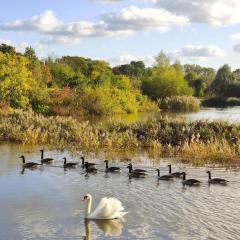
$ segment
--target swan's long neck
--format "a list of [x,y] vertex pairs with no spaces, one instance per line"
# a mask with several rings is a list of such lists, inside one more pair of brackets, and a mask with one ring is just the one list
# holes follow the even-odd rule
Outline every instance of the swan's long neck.
[[90,198],[87,202],[85,208],[85,218],[89,218],[91,210],[92,200],[92,198]]

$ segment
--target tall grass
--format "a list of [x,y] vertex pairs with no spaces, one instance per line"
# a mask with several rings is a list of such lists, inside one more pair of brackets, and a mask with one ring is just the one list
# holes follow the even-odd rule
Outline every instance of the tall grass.
[[240,125],[232,124],[225,122],[213,122],[201,121],[190,123],[179,120],[172,120],[165,118],[158,120],[153,120],[143,123],[139,122],[130,124],[123,122],[109,122],[107,126],[99,124],[95,125],[91,125],[87,122],[79,122],[71,118],[61,117],[46,117],[34,113],[30,112],[15,112],[8,114],[0,113],[0,140],[26,144],[33,144],[50,145],[57,149],[82,150],[94,151],[101,150],[127,151],[125,150],[138,151],[144,149],[151,151],[158,152],[159,156],[176,156],[190,162],[201,163],[206,163],[210,162],[217,163],[238,161],[240,154]]
[[200,102],[197,98],[190,96],[173,96],[171,97],[167,97],[163,99],[158,100],[158,104],[160,109],[166,110],[168,111],[185,112],[194,112],[199,111],[200,107]]

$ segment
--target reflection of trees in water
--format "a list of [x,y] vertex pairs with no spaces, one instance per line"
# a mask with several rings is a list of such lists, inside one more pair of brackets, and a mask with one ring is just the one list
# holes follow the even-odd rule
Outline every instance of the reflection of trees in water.
[[91,240],[91,222],[94,222],[97,227],[103,232],[105,236],[111,237],[115,236],[119,236],[122,234],[123,224],[123,220],[116,219],[114,220],[85,220],[85,231],[86,237],[85,235],[84,240]]

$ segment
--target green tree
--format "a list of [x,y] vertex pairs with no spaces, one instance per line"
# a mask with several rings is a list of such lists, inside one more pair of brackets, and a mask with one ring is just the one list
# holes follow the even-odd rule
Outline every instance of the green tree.
[[123,75],[115,75],[111,77],[113,78],[112,79],[111,81],[113,86],[117,87],[119,89],[123,89],[128,90],[126,89],[130,90],[132,87],[131,81],[130,80],[127,76]]
[[26,57],[33,62],[34,61],[38,61],[38,58],[35,51],[32,47],[28,47],[25,49],[24,56]]
[[227,89],[230,84],[233,84],[234,80],[233,75],[231,71],[231,69],[229,65],[225,64],[217,71],[216,77],[212,84],[211,85],[211,89],[216,93],[222,96],[224,96],[226,93]]
[[18,55],[10,54],[8,53],[4,54],[0,51],[0,101],[5,101],[9,103],[11,107],[18,108],[27,108],[29,101],[28,94],[31,87],[30,78],[31,74],[27,67],[28,65],[28,61],[25,57]]
[[0,52],[4,53],[15,54],[16,54],[16,52],[15,48],[9,45],[2,43],[0,46]]
[[193,91],[188,85],[188,84],[184,78],[183,74],[179,68],[175,66],[171,66],[167,67],[156,67],[152,69],[152,74],[151,76],[144,79],[142,86],[143,93],[147,94],[149,96],[154,99],[160,99],[172,96],[187,95],[192,95]]

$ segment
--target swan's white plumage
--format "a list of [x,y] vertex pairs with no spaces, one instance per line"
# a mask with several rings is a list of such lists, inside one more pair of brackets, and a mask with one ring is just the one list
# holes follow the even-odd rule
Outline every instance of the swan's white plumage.
[[115,198],[105,198],[107,197],[102,198],[98,205],[92,213],[90,212],[91,208],[91,206],[92,198],[90,194],[87,195],[87,201],[86,212],[88,209],[88,213],[85,217],[89,219],[94,219],[98,220],[103,219],[114,219],[123,217],[127,212],[123,212],[124,208],[119,200]]

